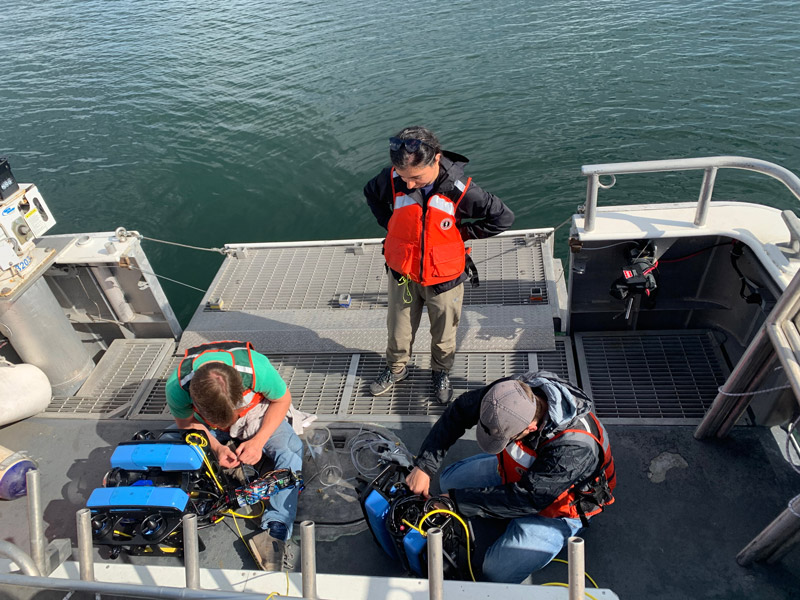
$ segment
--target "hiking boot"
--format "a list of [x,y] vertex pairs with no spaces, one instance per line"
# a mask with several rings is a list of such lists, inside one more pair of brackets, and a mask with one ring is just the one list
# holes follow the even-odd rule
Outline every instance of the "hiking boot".
[[379,396],[390,390],[394,384],[403,380],[408,376],[408,369],[404,366],[402,371],[399,373],[393,373],[387,365],[375,381],[370,384],[370,391],[373,396]]
[[449,377],[448,373],[443,371],[432,371],[432,377],[433,389],[435,398],[440,404],[444,405],[448,404],[452,401],[454,393]]
[[248,544],[253,555],[257,562],[260,569],[273,572],[280,572],[284,566],[286,542],[278,539],[272,536],[269,531],[263,531],[249,538]]

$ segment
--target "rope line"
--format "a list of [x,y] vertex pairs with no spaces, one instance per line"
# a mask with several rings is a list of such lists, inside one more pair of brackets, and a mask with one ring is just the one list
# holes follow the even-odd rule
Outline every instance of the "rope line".
[[733,397],[740,397],[761,394],[781,390],[788,389],[792,386],[788,385],[784,385],[750,392],[740,393],[735,393],[723,391],[723,386],[718,386],[718,392],[723,395]]
[[167,276],[159,275],[153,272],[145,271],[143,269],[131,265],[130,268],[141,272],[145,274],[152,275],[158,278],[167,280],[180,285],[205,293],[206,290],[182,282],[168,277]]
[[225,255],[228,253],[225,249],[217,248],[209,248],[201,247],[185,244],[163,240],[152,238],[146,236],[140,235],[139,237],[142,239],[155,242],[171,245],[192,249],[219,253]]

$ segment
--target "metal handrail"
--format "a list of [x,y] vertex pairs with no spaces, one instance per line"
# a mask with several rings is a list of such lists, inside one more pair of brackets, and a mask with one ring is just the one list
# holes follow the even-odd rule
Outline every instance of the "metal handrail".
[[615,180],[608,185],[604,185],[599,182],[600,175],[614,175],[624,174],[692,170],[705,170],[695,217],[694,224],[699,227],[704,226],[712,193],[717,170],[721,168],[728,168],[752,171],[764,174],[782,182],[796,198],[800,201],[800,178],[785,168],[767,161],[737,156],[720,156],[695,158],[584,165],[581,169],[582,175],[587,176],[587,198],[584,210],[584,231],[589,232],[594,231],[596,218],[598,189],[613,187]]

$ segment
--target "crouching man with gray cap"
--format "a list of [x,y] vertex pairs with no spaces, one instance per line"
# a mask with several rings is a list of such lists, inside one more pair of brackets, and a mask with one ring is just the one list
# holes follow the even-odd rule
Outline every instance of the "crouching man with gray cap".
[[469,429],[475,425],[478,445],[485,452],[450,465],[440,474],[440,487],[455,502],[457,512],[465,517],[508,520],[505,532],[487,550],[483,563],[483,576],[487,581],[520,583],[531,573],[544,567],[560,552],[569,537],[576,535],[592,516],[614,501],[612,493],[616,483],[614,463],[605,429],[593,413],[593,402],[582,390],[550,373],[542,371],[498,380],[485,387],[465,393],[449,405],[427,436],[415,461],[415,467],[406,480],[412,492],[429,497],[431,477],[438,472],[448,449]]

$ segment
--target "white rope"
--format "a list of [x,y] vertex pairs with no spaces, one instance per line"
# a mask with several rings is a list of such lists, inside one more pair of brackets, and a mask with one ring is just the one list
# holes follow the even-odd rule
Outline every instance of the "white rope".
[[167,280],[204,293],[207,291],[205,290],[182,282],[165,276],[159,275],[153,272],[145,271],[137,267],[131,265],[130,268],[134,269],[141,272],[145,274],[152,275],[158,278]]
[[735,393],[723,391],[723,386],[718,387],[718,392],[723,395],[733,397],[740,397],[761,394],[781,390],[788,389],[792,386],[788,385],[783,386],[775,387],[765,389],[742,393]]
[[152,238],[146,236],[140,235],[140,238],[146,240],[171,245],[192,249],[219,253],[225,255],[229,252],[226,249],[216,248],[207,248],[184,244],[163,240]]

